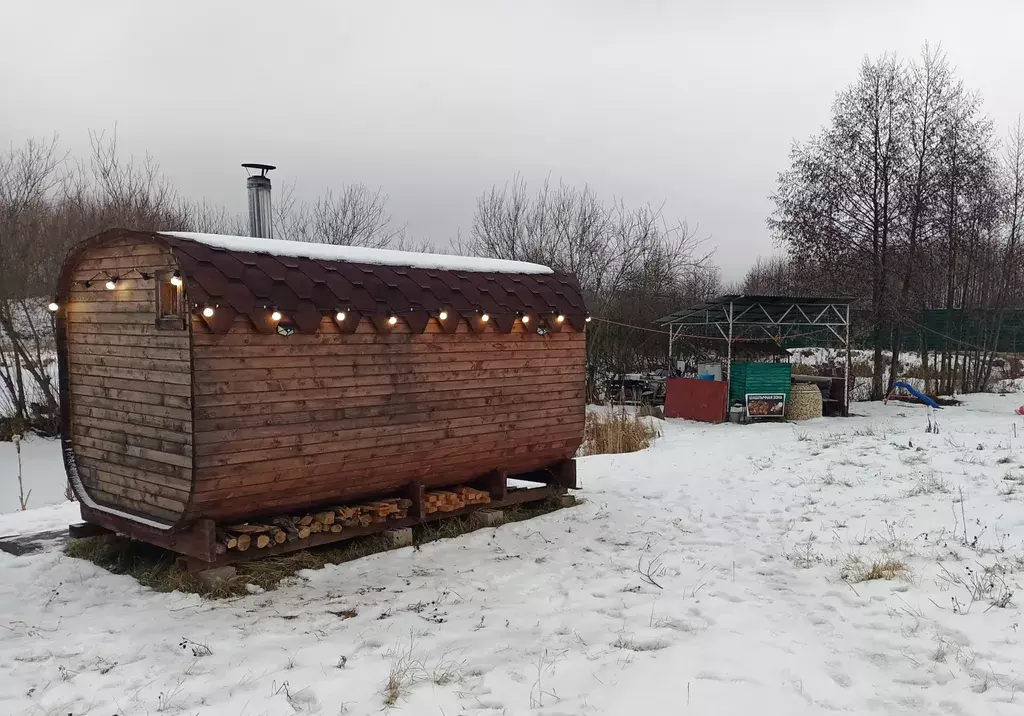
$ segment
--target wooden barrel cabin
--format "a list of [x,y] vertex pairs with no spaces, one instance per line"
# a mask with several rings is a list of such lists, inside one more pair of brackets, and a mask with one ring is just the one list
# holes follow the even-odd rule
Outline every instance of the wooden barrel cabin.
[[[583,435],[586,309],[576,280],[536,264],[218,235],[149,232],[114,229],[79,243],[64,261],[56,302],[64,461],[86,524],[166,547],[204,563],[239,559],[238,534],[258,534],[263,550],[250,550],[246,557],[303,547],[490,505],[540,498],[576,483],[573,459]],[[533,489],[508,489],[510,476],[538,483]]]

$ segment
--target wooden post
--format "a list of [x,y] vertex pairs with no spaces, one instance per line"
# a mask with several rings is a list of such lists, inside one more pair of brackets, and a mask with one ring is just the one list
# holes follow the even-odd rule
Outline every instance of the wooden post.
[[505,500],[507,496],[507,473],[501,470],[497,470],[486,474],[478,482],[479,488],[488,492],[492,501],[499,502]]
[[572,489],[578,489],[576,465],[575,460],[570,458],[554,465],[549,469],[553,477],[550,483],[560,487]]
[[424,508],[425,492],[423,484],[417,482],[409,485],[406,490],[406,497],[412,501],[411,505],[408,512],[409,517],[420,520],[425,516]]

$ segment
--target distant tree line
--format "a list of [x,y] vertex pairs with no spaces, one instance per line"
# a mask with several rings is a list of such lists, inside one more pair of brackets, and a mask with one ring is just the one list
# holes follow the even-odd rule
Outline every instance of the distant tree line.
[[983,108],[981,97],[958,79],[942,49],[925,46],[919,57],[906,62],[889,55],[863,61],[857,79],[836,95],[830,122],[818,134],[792,146],[789,167],[779,175],[769,227],[786,256],[757,262],[747,274],[743,289],[753,292],[860,296],[861,332],[871,344],[875,358],[871,394],[876,400],[886,393],[885,369],[889,368],[889,383],[900,374],[900,354],[908,333],[924,334],[917,320],[924,309],[942,308],[978,312],[985,324],[981,342],[969,344],[952,335],[938,354],[921,351],[930,390],[943,392],[983,390],[991,377],[1006,311],[1024,308],[1024,265],[1020,248],[1024,219],[1024,127],[1019,120],[1001,139]]

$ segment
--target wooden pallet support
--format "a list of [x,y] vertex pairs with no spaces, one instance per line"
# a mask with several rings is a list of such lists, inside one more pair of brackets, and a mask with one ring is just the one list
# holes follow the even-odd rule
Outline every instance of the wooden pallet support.
[[508,488],[507,484],[508,478],[506,471],[496,470],[489,473],[476,482],[474,486],[489,493],[492,502],[499,502],[507,499]]
[[202,561],[213,562],[217,557],[215,524],[212,520],[204,519],[198,520],[188,529],[179,531],[158,529],[117,515],[89,507],[81,502],[80,508],[83,521],[95,526],[167,549]]
[[[566,493],[565,488],[549,482],[535,487],[509,487],[507,473],[496,471],[485,476],[475,483],[478,489],[487,491],[491,498],[490,502],[466,505],[457,509],[427,513],[424,486],[420,483],[410,485],[401,494],[412,502],[405,516],[362,526],[345,526],[339,531],[325,530],[313,533],[301,539],[294,539],[242,551],[226,548],[222,535],[212,520],[200,520],[187,529],[177,531],[156,529],[124,517],[81,505],[84,524],[70,526],[68,532],[88,535],[116,533],[179,553],[178,566],[192,573],[196,573],[227,565],[311,548],[375,534],[411,536],[411,528],[419,524],[450,518],[464,517],[483,511],[499,516],[501,508],[516,504],[545,500]],[[490,524],[496,521],[495,517],[485,518],[473,520],[478,524]],[[400,538],[393,546],[402,546]]]
[[362,527],[346,528],[340,533],[326,532],[310,535],[307,539],[269,546],[263,549],[251,549],[245,552],[230,550],[223,554],[219,554],[212,563],[190,557],[179,559],[179,567],[195,573],[215,566],[238,563],[330,544],[336,544],[347,540],[405,528],[411,528],[418,524],[471,515],[480,510],[495,510],[515,504],[545,500],[557,494],[557,488],[546,485],[533,488],[515,488],[508,490],[505,500],[479,505],[471,505],[449,512],[435,512],[418,519],[411,517]]
[[69,537],[73,539],[81,539],[113,534],[112,530],[97,524],[86,522],[79,522],[68,526]]

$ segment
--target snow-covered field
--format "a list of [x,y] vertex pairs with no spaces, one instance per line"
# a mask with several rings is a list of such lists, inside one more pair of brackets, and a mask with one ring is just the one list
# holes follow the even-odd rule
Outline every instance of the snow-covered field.
[[[1024,713],[1024,631],[1019,604],[1024,603],[1024,418],[1012,415],[1022,397],[981,395],[937,414],[938,432],[927,432],[929,410],[913,405],[858,404],[859,418],[742,427],[669,421],[654,448],[638,454],[581,458],[584,504],[536,519],[302,574],[279,590],[223,602],[180,593],[158,594],[61,553],[58,544],[28,557],[0,556],[0,714],[163,714],[218,716],[380,713],[390,678],[396,687],[395,713],[453,715],[572,714],[907,714],[995,715]],[[0,516],[0,534],[62,528],[77,515],[72,504]],[[895,578],[858,582],[873,565]]]

